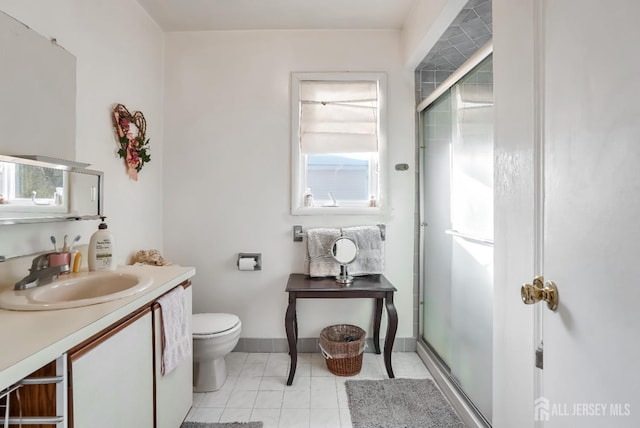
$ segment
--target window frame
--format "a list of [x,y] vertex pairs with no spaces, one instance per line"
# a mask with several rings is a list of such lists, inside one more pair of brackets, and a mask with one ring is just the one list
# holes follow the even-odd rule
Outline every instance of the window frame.
[[0,174],[3,174],[3,178],[0,182],[0,193],[5,197],[6,201],[4,204],[0,204],[0,211],[8,213],[29,213],[34,212],[57,213],[67,213],[69,208],[69,184],[68,173],[66,170],[57,168],[49,168],[62,172],[63,186],[64,192],[62,196],[63,203],[59,205],[55,205],[55,197],[47,198],[39,198],[43,203],[35,205],[33,198],[23,197],[16,197],[16,186],[17,178],[16,165],[8,162],[4,164],[4,169],[0,171]]
[[[372,215],[385,213],[387,203],[387,166],[387,77],[385,72],[292,72],[290,92],[291,96],[291,215],[298,215]],[[306,172],[304,155],[300,149],[300,108],[299,95],[300,84],[304,81],[344,81],[375,81],[378,85],[378,107],[379,111],[378,128],[378,149],[377,174],[369,168],[369,178],[377,176],[378,188],[375,208],[363,203],[362,206],[351,203],[344,206],[330,207],[305,207],[303,199]]]

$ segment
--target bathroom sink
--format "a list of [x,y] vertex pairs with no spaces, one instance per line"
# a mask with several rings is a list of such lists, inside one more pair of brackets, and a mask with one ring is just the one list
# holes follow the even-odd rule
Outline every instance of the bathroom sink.
[[40,286],[24,290],[15,290],[11,289],[0,292],[0,308],[14,310],[33,311],[72,308],[107,302],[134,295],[143,291],[150,287],[152,283],[151,278],[134,274],[108,271],[100,272],[85,272],[64,276],[48,285]]

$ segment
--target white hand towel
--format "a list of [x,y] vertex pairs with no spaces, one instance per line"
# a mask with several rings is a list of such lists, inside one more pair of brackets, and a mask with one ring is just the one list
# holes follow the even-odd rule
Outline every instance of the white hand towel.
[[384,270],[384,247],[379,226],[360,226],[344,228],[343,235],[354,240],[358,248],[358,257],[347,267],[349,275],[359,275],[382,274]]
[[180,286],[160,297],[157,301],[161,307],[162,352],[162,364],[161,371],[164,376],[173,370],[183,361],[192,355],[192,351],[191,347],[192,339],[191,335],[188,329],[188,317],[192,314],[187,314],[185,300],[184,287]]
[[339,229],[325,228],[313,228],[306,231],[307,245],[308,274],[313,277],[335,276],[340,273],[340,269],[339,265],[333,258],[331,254],[332,244],[341,234]]

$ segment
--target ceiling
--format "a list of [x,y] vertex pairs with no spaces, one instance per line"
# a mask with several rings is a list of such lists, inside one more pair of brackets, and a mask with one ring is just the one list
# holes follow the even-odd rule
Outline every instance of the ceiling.
[[401,29],[408,14],[415,0],[136,0],[160,26],[165,31],[250,30],[285,29]]

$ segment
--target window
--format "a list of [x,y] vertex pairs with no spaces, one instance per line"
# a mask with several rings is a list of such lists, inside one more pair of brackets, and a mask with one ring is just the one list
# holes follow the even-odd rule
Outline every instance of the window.
[[385,202],[383,181],[385,138],[385,75],[381,73],[292,73],[292,214],[319,214],[326,213],[352,214],[378,213]]
[[0,161],[0,195],[2,199],[0,210],[8,212],[29,212],[34,210],[52,212],[63,212],[66,208],[62,206],[64,198],[67,178],[66,172],[62,170],[24,165]]

